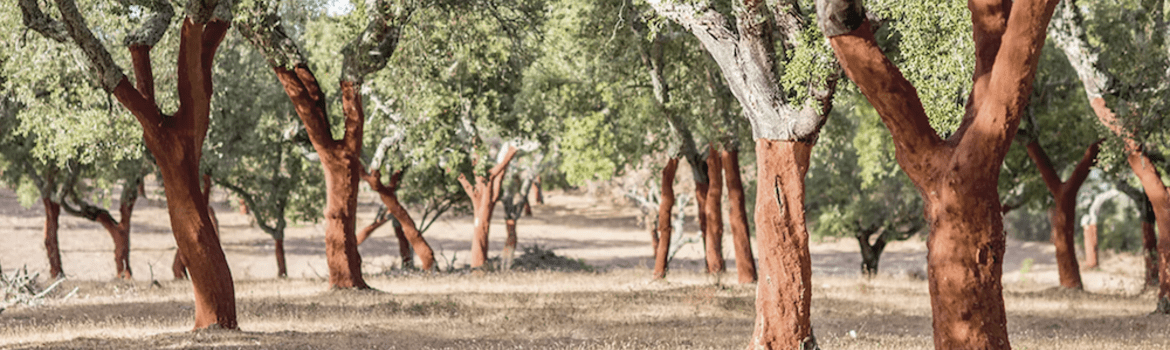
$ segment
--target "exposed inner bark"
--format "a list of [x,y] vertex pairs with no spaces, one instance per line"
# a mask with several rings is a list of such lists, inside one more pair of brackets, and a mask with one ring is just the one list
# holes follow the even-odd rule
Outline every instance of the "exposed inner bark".
[[758,139],[756,146],[758,176],[756,213],[757,237],[760,253],[759,269],[760,277],[756,298],[757,314],[751,345],[752,349],[806,349],[817,348],[810,324],[811,280],[811,260],[809,251],[804,202],[804,183],[810,160],[812,143]]
[[[1076,196],[1087,177],[1099,151],[1099,144],[1104,140],[1098,140],[1089,146],[1067,181],[1061,181],[1057,172],[1051,161],[1037,140],[1033,140],[1027,144],[1027,152],[1036,164],[1049,191],[1053,195],[1054,205],[1049,210],[1052,227],[1052,240],[1054,244],[1060,282],[1062,287],[1072,289],[1083,289],[1080,272],[1076,257],[1075,242],[1075,218]],[[1096,265],[1094,254],[1094,265]]]
[[475,185],[469,182],[465,174],[461,174],[458,178],[464,190],[472,200],[473,210],[475,220],[472,240],[471,259],[470,266],[474,269],[481,269],[486,261],[488,246],[488,237],[490,229],[490,221],[496,203],[500,196],[502,184],[508,165],[519,150],[509,145],[506,150],[500,152],[506,152],[501,161],[490,169],[487,174],[474,174]]
[[[409,265],[413,266],[413,254],[417,254],[423,271],[430,271],[434,269],[434,255],[433,251],[418,229],[413,219],[399,201],[396,192],[400,185],[403,174],[401,169],[391,174],[389,183],[385,185],[382,184],[380,169],[368,173],[362,168],[363,177],[373,190],[378,193],[383,204],[396,221],[394,226],[396,235],[399,239],[400,251],[404,266]],[[407,241],[410,245],[404,245]]]
[[60,210],[60,205],[47,196],[42,196],[42,200],[45,210],[44,243],[50,267],[50,276],[54,279],[64,277],[59,247],[58,234]]
[[[1015,134],[1032,89],[1032,83],[1047,26],[1057,0],[1033,1],[971,0],[969,4],[974,32],[976,63],[973,79],[974,85],[960,129],[944,142],[932,128],[915,90],[878,47],[868,20],[848,33],[829,38],[840,64],[878,112],[894,139],[899,163],[924,198],[926,218],[932,228],[928,243],[928,263],[935,347],[939,349],[1010,349],[1001,285],[1002,263],[1005,243],[1000,202],[996,191],[1000,167]],[[847,3],[836,8],[851,8],[861,2],[854,0],[819,0],[818,10],[824,11],[828,2]],[[821,21],[839,14],[817,13]]]
[[679,162],[678,158],[670,158],[662,171],[660,193],[660,200],[657,221],[657,238],[654,242],[655,263],[653,274],[653,278],[660,279],[665,278],[668,269],[669,253],[673,229],[671,223],[672,213],[675,200],[675,195],[673,189],[673,184]]
[[729,206],[729,222],[735,248],[736,266],[739,283],[755,283],[757,278],[756,264],[751,245],[748,219],[746,213],[746,206],[743,186],[740,174],[740,167],[738,157],[738,149],[729,146],[723,152],[721,157],[727,185]]
[[707,273],[723,273],[726,269],[722,251],[723,231],[722,208],[722,189],[723,185],[722,168],[722,160],[719,152],[710,144],[707,161],[708,177],[707,197],[701,208],[706,219],[706,229],[704,233],[706,249]]
[[286,278],[288,275],[286,261],[285,257],[284,242],[283,238],[274,238],[274,253],[278,269],[277,278]]

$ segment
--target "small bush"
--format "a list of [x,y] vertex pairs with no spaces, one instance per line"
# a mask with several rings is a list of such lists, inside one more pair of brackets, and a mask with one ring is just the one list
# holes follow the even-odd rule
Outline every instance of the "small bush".
[[575,259],[559,256],[552,250],[543,248],[538,245],[523,247],[523,253],[513,261],[512,270],[530,271],[541,270],[568,272],[595,272],[594,267],[584,263],[583,259]]

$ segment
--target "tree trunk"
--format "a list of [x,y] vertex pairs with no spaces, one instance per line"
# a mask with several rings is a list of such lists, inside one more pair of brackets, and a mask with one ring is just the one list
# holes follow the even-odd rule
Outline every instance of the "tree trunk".
[[1096,269],[1099,263],[1098,258],[1098,226],[1095,224],[1092,224],[1083,226],[1083,235],[1085,254],[1085,260],[1084,269]]
[[274,253],[278,269],[278,278],[287,278],[288,275],[286,262],[284,246],[284,238],[274,238],[274,246],[275,244]]
[[856,238],[858,239],[860,250],[862,257],[861,271],[863,276],[868,277],[876,276],[879,271],[879,267],[880,257],[886,244],[884,237],[880,234],[875,242],[871,244],[870,240],[873,234],[881,231],[880,229],[876,230],[871,230],[867,229],[857,233]]
[[1146,286],[1151,287],[1159,287],[1159,271],[1158,267],[1160,258],[1158,252],[1156,232],[1155,227],[1155,223],[1143,220],[1141,228],[1143,246],[1142,250],[1146,268]]
[[500,150],[506,152],[501,161],[490,169],[486,175],[474,175],[475,184],[473,185],[469,182],[464,174],[460,174],[459,180],[465,191],[472,200],[474,219],[474,226],[471,251],[471,269],[481,269],[487,260],[488,242],[490,227],[490,222],[496,202],[499,198],[504,177],[508,165],[518,151],[515,147],[508,146],[506,150]]
[[756,214],[757,234],[761,258],[759,264],[760,280],[756,296],[756,309],[757,315],[751,344],[754,349],[800,349],[817,348],[810,324],[811,266],[804,203],[804,183],[809,164],[812,143],[770,140],[759,138],[756,147],[758,175]]
[[516,219],[506,219],[506,230],[507,234],[504,248],[501,257],[501,269],[508,272],[511,268],[517,244]]
[[722,168],[722,162],[719,151],[715,149],[713,145],[709,145],[709,149],[707,161],[708,177],[707,198],[702,208],[707,221],[705,233],[707,269],[707,273],[719,274],[725,271],[725,262],[722,251],[723,231],[722,208],[722,189],[723,185]]
[[108,213],[103,211],[102,215],[98,216],[97,220],[107,231],[110,234],[115,246],[114,251],[114,259],[117,278],[128,280],[132,280],[132,273],[130,269],[129,259],[130,241],[129,232],[124,231],[120,225],[118,225]]
[[722,152],[722,164],[725,174],[729,205],[729,222],[735,248],[736,267],[739,283],[753,283],[757,281],[756,263],[753,254],[750,241],[749,222],[746,213],[746,205],[743,186],[740,174],[740,166],[738,158],[738,149],[728,148]]
[[542,189],[542,180],[539,174],[535,179],[532,186],[535,193],[535,203],[541,205],[545,204]]
[[402,268],[413,268],[414,264],[413,263],[414,254],[404,229],[402,225],[395,221],[392,225],[394,230],[402,262]]
[[1049,158],[1037,140],[1033,140],[1027,144],[1027,153],[1037,166],[1047,187],[1054,199],[1054,206],[1049,209],[1050,219],[1052,226],[1052,233],[1051,237],[1054,244],[1060,282],[1062,287],[1072,289],[1082,289],[1083,287],[1075,249],[1075,222],[1076,196],[1087,177],[1091,167],[1095,161],[1102,139],[1091,144],[1086,150],[1082,158],[1067,180],[1062,182]]
[[50,274],[51,278],[56,279],[64,277],[58,240],[58,234],[60,210],[60,204],[55,202],[49,197],[42,197],[42,202],[44,205],[45,211],[44,244],[47,254],[50,267]]
[[675,195],[673,189],[673,184],[679,162],[678,158],[670,158],[662,171],[661,190],[657,224],[657,239],[655,243],[655,262],[653,274],[653,278],[658,279],[664,279],[668,270],[669,256],[669,251],[671,243],[671,237],[673,229],[671,223],[673,208],[675,201]]
[[380,169],[368,173],[363,166],[362,176],[374,191],[378,193],[383,204],[396,221],[395,232],[399,240],[400,251],[403,259],[403,266],[413,265],[413,255],[417,254],[424,271],[432,271],[434,267],[434,254],[432,249],[423,237],[406,208],[402,206],[397,197],[396,192],[400,185],[403,171],[399,170],[391,174],[389,185],[382,184]]
[[843,69],[878,112],[894,141],[899,165],[914,183],[924,200],[926,218],[932,230],[928,240],[928,267],[935,349],[1010,349],[1002,291],[1002,263],[1005,245],[1000,199],[996,190],[1001,166],[1013,139],[1033,88],[1033,80],[1047,27],[1057,0],[1032,1],[974,0],[969,2],[975,52],[974,83],[968,98],[967,108],[959,128],[944,141],[932,127],[916,89],[885,56],[876,41],[860,1],[856,0],[818,0],[818,19]]

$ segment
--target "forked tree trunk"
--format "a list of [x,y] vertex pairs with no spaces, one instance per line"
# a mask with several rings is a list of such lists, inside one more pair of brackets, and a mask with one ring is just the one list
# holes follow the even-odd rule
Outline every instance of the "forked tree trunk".
[[278,269],[278,278],[287,278],[288,274],[285,254],[284,245],[284,238],[274,238],[274,253]]
[[679,162],[678,158],[670,158],[662,171],[660,200],[657,219],[657,238],[654,242],[654,248],[655,262],[653,274],[653,278],[658,279],[665,278],[668,268],[670,248],[673,229],[671,223],[673,208],[675,201],[675,195],[673,189],[673,184]]
[[818,21],[834,50],[842,67],[876,109],[893,137],[900,166],[911,179],[924,199],[926,219],[932,229],[928,242],[928,267],[935,349],[1010,349],[1002,291],[1002,263],[1005,245],[1000,199],[996,190],[1000,167],[1013,139],[1033,88],[1032,84],[1047,26],[1058,0],[973,0],[969,2],[975,51],[974,83],[960,127],[946,140],[941,139],[932,127],[914,87],[885,56],[877,44],[860,0],[817,0]]
[[383,204],[396,221],[394,228],[399,241],[400,252],[403,260],[403,266],[413,265],[413,254],[417,254],[423,271],[430,271],[434,269],[434,255],[433,251],[418,229],[413,219],[399,201],[396,192],[401,183],[403,171],[396,171],[391,175],[389,184],[383,185],[379,169],[368,173],[363,166],[362,171],[363,177],[373,190],[378,193]]
[[471,269],[481,269],[487,260],[488,240],[490,229],[490,222],[496,203],[500,196],[501,188],[508,165],[519,150],[515,147],[509,146],[500,152],[506,152],[498,163],[490,169],[487,174],[474,174],[474,185],[466,178],[465,174],[460,174],[458,179],[465,191],[471,199],[473,207],[474,219],[474,225],[471,252]]
[[50,267],[50,276],[54,279],[64,277],[59,246],[58,234],[60,211],[60,204],[55,202],[49,197],[43,195],[42,200],[45,210],[44,243]]
[[811,143],[757,139],[756,147],[758,174],[756,214],[757,236],[760,253],[759,271],[760,279],[756,299],[757,316],[751,345],[757,348],[770,349],[795,348],[784,344],[798,344],[802,347],[815,345],[810,324],[811,278],[811,260],[809,251],[804,202],[805,177],[810,162]]
[[1079,12],[1072,3],[1066,3],[1061,7],[1060,20],[1053,26],[1052,33],[1054,41],[1065,53],[1083,84],[1089,102],[1100,122],[1114,134],[1124,141],[1127,160],[1134,174],[1138,177],[1149,200],[1155,217],[1157,232],[1157,251],[1161,261],[1158,266],[1159,276],[1159,288],[1155,313],[1170,314],[1170,195],[1154,164],[1145,153],[1145,146],[1135,138],[1134,130],[1127,130],[1115,114],[1114,106],[1110,106],[1104,96],[1117,93],[1108,90],[1110,76],[1101,70],[1096,51],[1089,45],[1084,24]]
[[155,102],[153,74],[149,55],[151,47],[160,39],[173,13],[169,3],[164,1],[155,2],[149,8],[157,11],[143,21],[149,24],[125,38],[129,49],[137,83],[135,88],[121,71],[103,45],[85,24],[85,20],[73,0],[57,0],[64,24],[37,26],[36,22],[54,22],[42,14],[36,1],[21,1],[22,12],[32,28],[50,37],[64,37],[59,28],[64,28],[90,61],[90,66],[100,79],[99,84],[131,112],[142,126],[145,144],[155,158],[164,182],[172,230],[183,256],[187,257],[195,298],[195,329],[215,327],[235,329],[237,325],[233,284],[229,268],[208,215],[208,206],[199,193],[198,165],[209,121],[213,58],[230,25],[230,19],[224,17],[230,4],[213,1],[190,3],[187,13],[191,15],[184,19],[180,35],[177,66],[179,107],[173,116],[164,116]]
[[705,231],[707,273],[720,274],[726,270],[722,251],[723,231],[722,208],[722,189],[723,185],[722,166],[722,160],[719,153],[713,145],[709,145],[709,149],[707,162],[708,176],[707,198],[703,207],[703,213],[706,217],[707,227]]
[[748,218],[746,214],[746,204],[740,172],[740,166],[738,158],[738,148],[728,147],[723,151],[721,156],[723,169],[725,174],[729,205],[729,221],[735,249],[736,267],[739,283],[753,283],[757,281],[756,263],[751,246]]
[[1084,269],[1094,269],[1098,267],[1099,263],[1098,253],[1099,245],[1098,228],[1097,224],[1083,225],[1083,237],[1085,253],[1085,260]]
[[1067,181],[1061,181],[1057,172],[1051,161],[1037,140],[1033,140],[1027,144],[1027,153],[1037,166],[1047,187],[1054,199],[1054,205],[1049,210],[1052,232],[1051,238],[1054,245],[1060,283],[1062,287],[1072,289],[1082,289],[1083,287],[1075,250],[1075,214],[1077,193],[1086,179],[1098,153],[1099,145],[1103,140],[1098,140],[1089,146]]

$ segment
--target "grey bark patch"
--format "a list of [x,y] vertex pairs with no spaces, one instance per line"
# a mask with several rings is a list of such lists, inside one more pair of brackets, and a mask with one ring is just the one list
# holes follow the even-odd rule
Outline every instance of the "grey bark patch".
[[828,37],[846,34],[860,27],[866,18],[864,7],[861,0],[817,0],[816,5],[818,17],[818,24],[823,33]]
[[152,47],[160,41],[167,29],[174,14],[173,7],[168,1],[162,0],[144,0],[136,3],[136,4],[147,8],[155,12],[143,22],[141,26],[135,29],[123,39],[123,44],[128,47],[138,45]]

